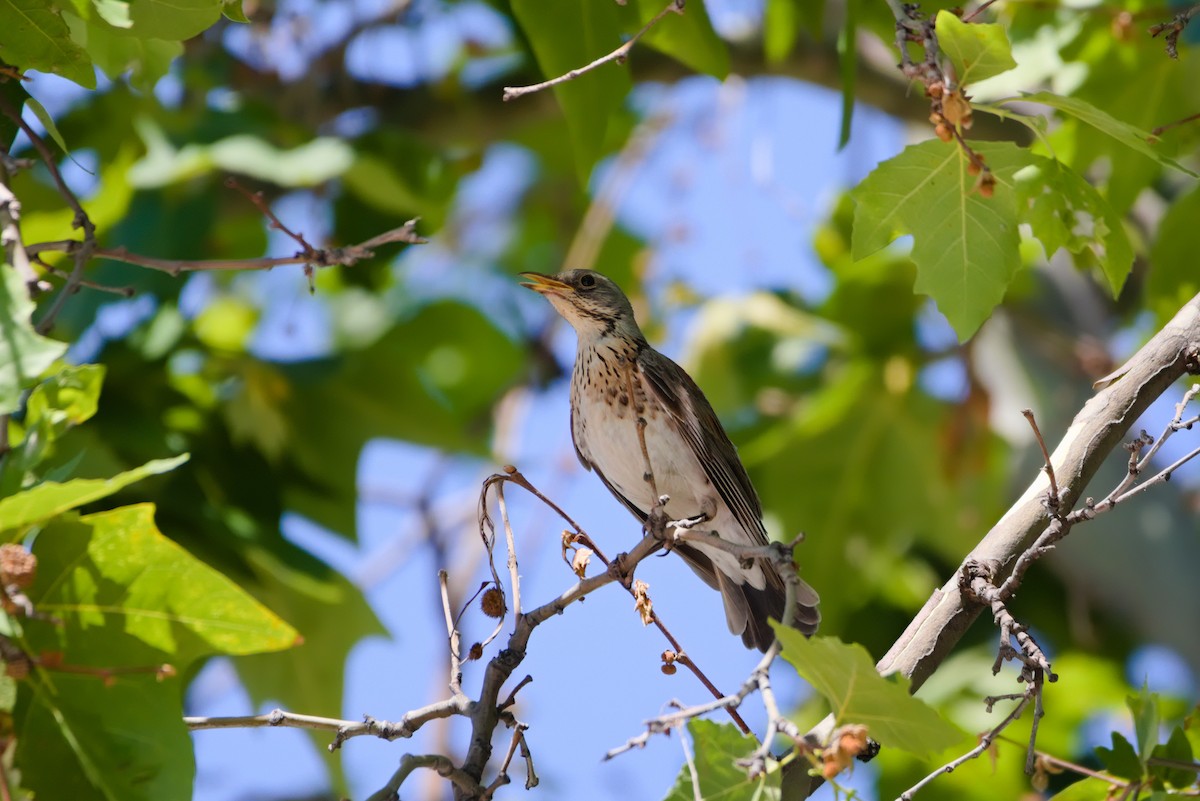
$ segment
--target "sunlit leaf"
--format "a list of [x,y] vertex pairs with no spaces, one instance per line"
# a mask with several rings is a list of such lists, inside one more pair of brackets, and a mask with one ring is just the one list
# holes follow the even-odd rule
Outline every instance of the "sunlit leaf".
[[1107,112],[1078,97],[1069,97],[1044,91],[1022,94],[1021,100],[1046,105],[1070,115],[1114,139],[1132,150],[1153,160],[1163,167],[1168,167],[1193,177],[1200,177],[1200,175],[1164,154],[1152,144],[1153,138],[1149,133],[1116,118]]
[[129,485],[146,477],[171,471],[188,460],[188,454],[183,454],[174,458],[155,460],[107,479],[74,479],[63,483],[48,481],[0,500],[0,530],[16,530],[50,518],[69,510],[109,496]]
[[1030,162],[1031,154],[1011,143],[978,143],[971,146],[984,157],[996,180],[993,197],[984,197],[976,188],[977,178],[969,173],[969,161],[957,144],[931,140],[906,148],[901,154],[880,164],[851,194],[856,203],[852,248],[855,259],[860,259],[884,247],[901,234],[913,236],[912,259],[919,272],[914,290],[930,295],[963,341],[972,335],[1001,300],[1020,263],[1016,197],[1013,178],[1016,171]]
[[66,351],[67,345],[41,336],[34,331],[30,319],[34,306],[28,295],[28,289],[15,269],[6,264],[0,264],[0,327],[5,333],[0,339],[0,416],[19,409],[21,392],[35,382],[38,376]]
[[95,74],[85,50],[71,40],[68,28],[58,5],[48,0],[0,0],[0,31],[4,32],[0,42],[0,58],[21,69],[32,69],[59,74],[89,89],[95,88]]
[[940,50],[951,59],[958,71],[957,80],[959,85],[967,86],[1017,67],[1004,25],[990,23],[967,23],[950,11],[942,10],[937,13],[936,22],[937,39]]
[[783,644],[782,654],[829,704],[837,724],[865,724],[871,737],[884,745],[920,755],[935,754],[965,740],[965,734],[923,702],[909,694],[906,681],[894,677],[884,678],[877,673],[870,656],[861,645],[845,643],[835,637],[819,636],[808,638],[796,630],[772,622],[777,634]]

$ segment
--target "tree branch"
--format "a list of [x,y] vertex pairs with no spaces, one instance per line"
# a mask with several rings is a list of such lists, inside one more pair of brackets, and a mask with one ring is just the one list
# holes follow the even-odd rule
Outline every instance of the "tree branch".
[[[1180,311],[1124,365],[1097,385],[1104,386],[1079,412],[1051,457],[1057,479],[1062,509],[1074,509],[1091,479],[1137,418],[1180,377],[1200,370],[1200,294],[1181,307]],[[973,549],[953,576],[927,600],[921,610],[877,665],[880,674],[900,673],[911,678],[914,693],[945,659],[984,608],[963,594],[961,582],[969,563],[994,565],[996,581],[1008,575],[1036,535],[1044,531],[1050,514],[1044,502],[1050,485],[1043,472]],[[820,784],[789,765],[784,770],[783,798],[789,801],[805,798]],[[829,730],[833,720],[827,717],[813,732]]]

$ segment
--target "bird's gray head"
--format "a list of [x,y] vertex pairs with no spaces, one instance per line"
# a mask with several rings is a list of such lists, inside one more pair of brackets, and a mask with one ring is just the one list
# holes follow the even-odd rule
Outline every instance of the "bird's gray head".
[[631,304],[619,287],[610,278],[591,270],[576,269],[565,271],[553,276],[529,272],[520,275],[530,280],[521,284],[545,296],[560,314],[576,331],[581,342],[611,336],[640,340],[643,336],[636,322]]

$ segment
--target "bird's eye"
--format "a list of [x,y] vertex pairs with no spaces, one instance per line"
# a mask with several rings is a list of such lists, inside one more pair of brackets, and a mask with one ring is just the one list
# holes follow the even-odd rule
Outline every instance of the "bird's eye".
[[579,283],[582,288],[589,289],[595,287],[597,282],[595,276],[590,274],[585,274],[580,278]]

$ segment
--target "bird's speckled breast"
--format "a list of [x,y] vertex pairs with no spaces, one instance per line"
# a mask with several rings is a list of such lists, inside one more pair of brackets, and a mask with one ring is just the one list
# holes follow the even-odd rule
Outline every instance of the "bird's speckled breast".
[[[578,351],[571,386],[573,439],[582,458],[601,473],[614,489],[643,512],[649,512],[657,500],[646,477],[648,456],[658,494],[668,494],[667,515],[675,520],[708,513],[712,520],[696,530],[714,530],[735,542],[751,542],[712,485],[692,448],[685,442],[655,398],[644,386],[636,364],[637,348],[619,340],[602,340],[594,347]],[[758,588],[763,587],[763,577],[758,565],[746,570],[729,554],[715,550],[708,554],[730,576],[742,578]],[[638,433],[638,418],[645,419],[645,455]]]

